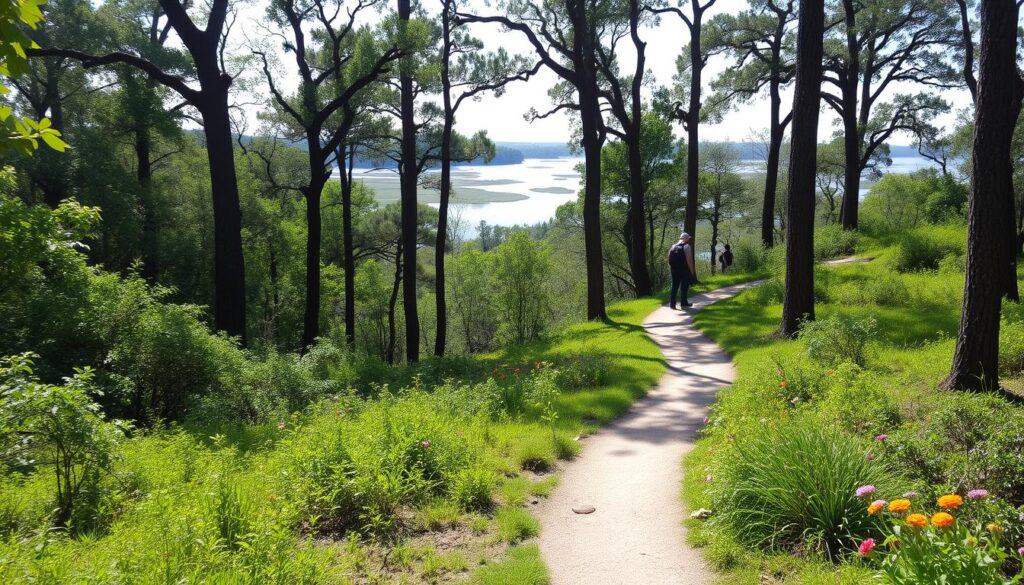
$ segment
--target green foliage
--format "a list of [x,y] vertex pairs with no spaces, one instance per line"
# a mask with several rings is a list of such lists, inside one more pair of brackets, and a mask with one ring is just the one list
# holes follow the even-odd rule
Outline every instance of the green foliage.
[[748,237],[731,242],[732,250],[734,254],[734,259],[733,270],[740,272],[755,274],[763,271],[769,266],[769,252],[760,241],[754,238]]
[[814,241],[814,251],[816,260],[825,260],[849,255],[853,253],[859,240],[857,232],[850,230],[844,230],[840,225],[832,224],[815,228]]
[[513,544],[537,535],[540,529],[540,523],[526,510],[519,507],[504,507],[499,509],[496,515],[499,537],[504,541]]
[[103,419],[99,406],[90,399],[92,371],[87,369],[79,371],[59,386],[43,384],[33,375],[31,355],[21,355],[0,360],[0,453],[7,465],[20,470],[51,469],[55,480],[55,508],[53,520],[57,526],[68,527],[76,531],[88,530],[93,524],[95,510],[87,510],[88,502],[95,501],[101,475],[110,469],[115,448],[122,436],[124,427],[120,422],[108,422]]
[[963,227],[931,225],[917,228],[906,232],[899,238],[893,262],[897,271],[904,272],[938,269],[945,259],[952,257],[963,257],[966,252],[966,240]]
[[1004,320],[1000,328],[999,353],[999,364],[1001,372],[1010,375],[1024,372],[1024,322]]
[[494,267],[494,303],[503,317],[502,326],[498,333],[511,344],[522,344],[534,340],[542,333],[546,316],[551,309],[546,286],[552,268],[550,253],[543,243],[536,242],[522,231],[514,233],[495,250]]
[[938,223],[964,220],[967,200],[967,188],[950,177],[943,177],[931,168],[910,174],[887,174],[872,186],[861,207],[861,221],[867,231],[883,235],[899,233],[922,226],[926,223]]
[[[9,90],[7,78],[18,77],[27,71],[27,49],[38,47],[26,33],[25,28],[37,29],[44,19],[41,7],[46,0],[3,0],[0,4],[0,66],[0,95],[9,94]],[[2,131],[0,138],[0,153],[11,149],[25,155],[29,155],[38,148],[40,139],[52,149],[62,152],[67,146],[60,137],[62,133],[51,127],[51,122],[47,117],[35,122],[32,118],[15,116],[11,107],[0,103],[0,127]]]
[[475,585],[544,585],[549,583],[549,576],[536,545],[522,545],[510,549],[507,558],[495,563],[486,565],[475,572],[470,581]]
[[719,521],[730,527],[742,542],[767,550],[814,550],[831,559],[837,559],[857,546],[861,539],[877,533],[877,526],[863,513],[864,503],[854,494],[857,488],[864,484],[884,485],[887,481],[882,467],[866,458],[861,445],[840,433],[821,426],[810,420],[798,418],[763,427],[746,437],[738,438],[735,448],[723,459],[714,490],[715,507]]
[[878,321],[871,317],[858,317],[840,314],[814,321],[806,321],[801,324],[800,337],[804,343],[807,354],[810,358],[827,365],[835,366],[846,362],[861,366],[866,365],[868,343],[878,334]]

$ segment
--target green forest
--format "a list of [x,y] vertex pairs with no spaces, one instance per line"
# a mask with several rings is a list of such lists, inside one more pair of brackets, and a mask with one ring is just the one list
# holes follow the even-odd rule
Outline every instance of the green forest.
[[[0,583],[470,583],[479,584],[644,583],[1007,585],[1024,580],[1024,269],[1024,135],[1018,5],[1011,0],[703,0],[427,1],[397,0],[0,0]],[[525,95],[535,96],[511,141],[488,132]],[[565,119],[565,147],[521,138],[554,119]],[[488,178],[499,167],[559,182],[518,192],[514,180]],[[504,215],[512,204],[555,210],[537,221],[515,224]],[[756,128],[743,143],[715,138],[730,123]],[[675,42],[668,77],[661,72],[663,36]],[[572,175],[543,166],[572,160]]]

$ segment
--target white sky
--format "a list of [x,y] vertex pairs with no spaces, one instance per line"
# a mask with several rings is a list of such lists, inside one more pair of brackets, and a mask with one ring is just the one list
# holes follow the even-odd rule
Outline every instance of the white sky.
[[[532,107],[542,111],[551,107],[547,92],[557,78],[550,70],[542,69],[541,73],[527,81],[511,84],[500,99],[489,94],[478,101],[463,104],[458,114],[457,129],[466,134],[485,129],[492,139],[498,141],[546,142],[567,142],[570,136],[570,117],[561,114],[529,123],[523,117]],[[648,80],[657,85],[669,85],[675,72],[675,60],[688,40],[688,33],[683,23],[674,15],[665,15],[658,26],[643,31],[642,37],[647,43]],[[768,100],[761,98],[728,113],[719,124],[701,124],[701,139],[709,141],[743,141],[768,127]],[[502,47],[511,52],[532,55],[531,48],[519,32],[504,32],[498,24],[473,25],[473,34],[484,41],[486,50]],[[253,19],[263,19],[263,1],[242,10],[238,36],[250,39],[266,37],[261,28]],[[967,90],[945,90],[942,96],[954,106],[953,111],[938,122],[950,126],[955,119],[955,111],[971,104]],[[825,141],[836,129],[834,112],[823,102],[818,136]],[[704,72],[706,97],[710,80],[730,65],[726,57],[720,56],[711,60]],[[719,0],[704,19],[723,12],[736,12],[746,7],[746,0]],[[628,39],[620,45],[624,70],[632,70],[634,54]],[[483,0],[471,0],[469,5],[479,14],[496,14],[499,9],[492,4],[488,7]],[[883,101],[898,93],[918,91],[917,87],[906,84],[895,84]],[[898,135],[890,142],[908,145],[913,139],[907,135]],[[251,128],[255,128],[255,107],[250,106],[247,110]],[[265,91],[262,75],[252,77],[259,89]],[[437,11],[429,0],[424,0],[423,5],[429,13]],[[790,91],[783,95],[784,112],[792,98]]]

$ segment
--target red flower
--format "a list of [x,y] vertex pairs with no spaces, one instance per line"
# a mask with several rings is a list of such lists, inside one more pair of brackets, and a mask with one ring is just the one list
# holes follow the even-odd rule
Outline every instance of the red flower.
[[873,538],[868,538],[863,541],[859,546],[858,551],[859,556],[864,557],[868,556],[875,549],[876,543]]

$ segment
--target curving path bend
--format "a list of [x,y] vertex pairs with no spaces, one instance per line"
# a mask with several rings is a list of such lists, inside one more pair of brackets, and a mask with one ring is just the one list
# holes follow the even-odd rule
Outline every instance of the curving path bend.
[[[542,526],[538,544],[554,585],[675,585],[700,585],[715,580],[698,552],[685,542],[684,512],[680,496],[682,476],[681,457],[690,450],[717,391],[733,381],[735,374],[729,355],[692,326],[692,313],[759,283],[753,282],[726,287],[690,298],[694,306],[683,311],[660,307],[645,319],[644,328],[663,353],[669,368],[657,385],[644,397],[634,403],[630,411],[585,440],[583,453],[562,471],[559,487],[536,510]],[[577,515],[572,509],[593,505],[594,513]]]

